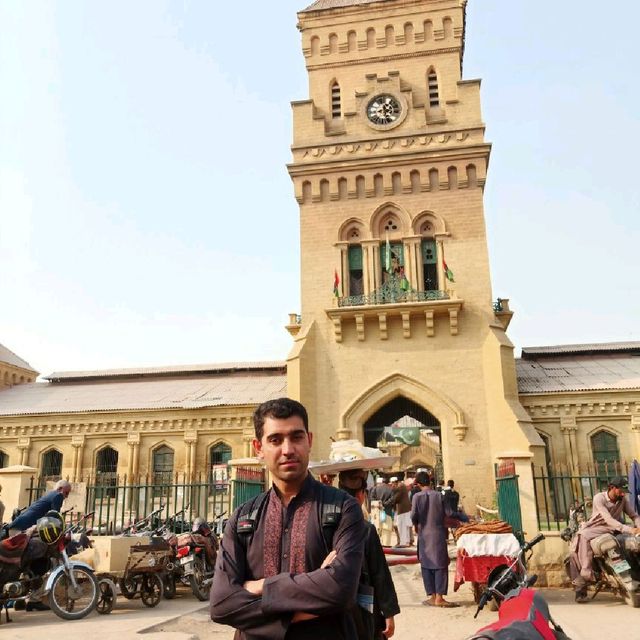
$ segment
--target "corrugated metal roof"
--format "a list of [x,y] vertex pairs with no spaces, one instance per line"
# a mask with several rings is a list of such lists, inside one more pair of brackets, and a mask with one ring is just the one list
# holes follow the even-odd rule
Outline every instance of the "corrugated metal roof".
[[309,6],[301,11],[301,13],[314,11],[318,11],[344,7],[369,4],[377,2],[384,2],[389,0],[318,0]]
[[32,366],[3,345],[0,343],[0,361],[8,364],[14,366],[32,371],[36,373]]
[[627,352],[640,352],[640,342],[634,341],[630,342],[594,343],[545,346],[535,347],[522,347],[522,356],[524,359],[567,354],[597,354]]
[[280,370],[266,371],[246,371],[164,378],[151,377],[125,380],[119,379],[90,380],[59,383],[38,383],[19,385],[0,392],[0,416],[139,410],[193,409],[210,407],[259,404],[264,401],[286,395],[286,373]]
[[615,353],[604,351],[599,354],[582,354],[553,356],[546,352],[539,360],[532,356],[527,359],[516,360],[519,392],[525,394],[568,392],[575,391],[608,390],[640,389],[640,357],[631,353]]
[[212,364],[182,365],[155,367],[146,367],[100,370],[54,372],[43,378],[52,382],[62,382],[101,379],[121,379],[145,377],[169,377],[217,373],[225,373],[237,371],[254,371],[285,370],[287,364],[283,361],[271,361],[267,362],[236,362]]

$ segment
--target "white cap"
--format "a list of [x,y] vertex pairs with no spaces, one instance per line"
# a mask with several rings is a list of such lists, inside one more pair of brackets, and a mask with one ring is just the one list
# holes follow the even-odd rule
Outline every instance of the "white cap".
[[397,482],[398,480],[398,478],[394,476],[390,478],[390,482]]
[[376,479],[376,483],[382,483],[384,482],[384,478],[382,477],[377,477]]

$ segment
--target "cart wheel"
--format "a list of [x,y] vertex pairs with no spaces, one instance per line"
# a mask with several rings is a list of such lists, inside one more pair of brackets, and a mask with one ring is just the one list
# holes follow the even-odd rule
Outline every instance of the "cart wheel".
[[145,606],[150,607],[154,607],[158,605],[162,597],[164,589],[162,580],[157,573],[150,573],[143,576],[140,588],[142,601]]
[[163,595],[165,599],[171,599],[175,598],[176,594],[176,579],[174,573],[169,573],[164,576],[164,591]]
[[96,609],[99,614],[104,615],[111,613],[115,605],[117,597],[116,592],[116,586],[113,581],[107,578],[102,578],[98,580],[99,592],[99,597],[96,605]]
[[120,589],[121,594],[127,599],[133,599],[136,594],[138,586],[138,582],[135,578],[131,577],[125,577],[118,580],[118,585]]

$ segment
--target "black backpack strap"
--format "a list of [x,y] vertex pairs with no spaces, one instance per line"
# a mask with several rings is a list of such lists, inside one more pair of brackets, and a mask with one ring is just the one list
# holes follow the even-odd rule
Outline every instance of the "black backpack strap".
[[336,530],[340,522],[343,504],[347,494],[342,491],[330,486],[321,484],[320,507],[320,520],[322,531],[326,546],[327,553],[333,549],[333,538]]
[[236,523],[236,531],[238,540],[245,550],[246,550],[256,528],[264,506],[266,505],[269,491],[261,493],[243,504],[240,509]]

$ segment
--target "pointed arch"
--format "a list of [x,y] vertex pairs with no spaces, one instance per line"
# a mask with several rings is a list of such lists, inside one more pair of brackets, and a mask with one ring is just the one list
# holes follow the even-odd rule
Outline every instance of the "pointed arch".
[[358,218],[352,217],[348,219],[340,226],[338,234],[338,240],[341,241],[358,242],[365,238],[365,224]]
[[464,414],[461,408],[443,393],[399,372],[395,372],[386,377],[353,399],[341,418],[341,428],[351,431],[352,436],[363,441],[365,422],[386,404],[395,398],[402,396],[416,403],[428,411],[440,422],[442,436],[451,439],[454,433],[458,438],[467,430]]
[[40,459],[40,475],[45,478],[50,479],[60,479],[62,474],[63,454],[61,450],[54,446],[48,446],[41,452]]
[[397,235],[400,237],[405,236],[411,228],[411,220],[407,211],[396,204],[392,202],[386,202],[378,207],[372,214],[370,225],[371,238],[384,238],[385,234],[383,221],[385,217],[391,214],[395,215],[399,222],[399,226]]
[[447,234],[446,224],[444,220],[433,212],[427,210],[419,213],[414,220],[412,229],[414,234],[429,237],[433,237],[437,234]]

